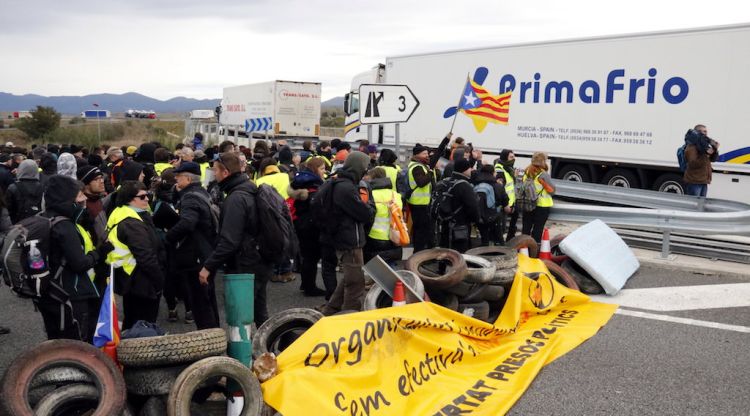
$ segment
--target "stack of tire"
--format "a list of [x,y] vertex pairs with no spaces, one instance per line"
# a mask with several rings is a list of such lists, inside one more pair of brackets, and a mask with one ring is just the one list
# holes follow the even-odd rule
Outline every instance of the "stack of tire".
[[486,322],[494,322],[503,306],[506,292],[512,283],[517,265],[517,257],[514,250],[503,247],[479,247],[462,254],[453,250],[441,248],[426,250],[413,254],[405,263],[405,268],[421,282],[430,300],[445,307]]
[[70,340],[51,340],[46,341],[16,357],[7,369],[0,383],[0,414],[24,416],[37,415],[44,416],[51,415],[90,414],[95,416],[116,415],[133,415],[126,403],[127,394],[123,377],[115,363],[97,348],[82,342]]
[[[226,390],[225,385],[217,385],[223,377],[231,378],[242,386],[246,401],[246,409],[256,407],[258,412],[262,404],[262,396],[258,382],[250,370],[239,362],[224,356],[227,348],[227,340],[224,330],[216,328],[171,335],[129,339],[123,339],[117,349],[118,359],[123,366],[124,380],[131,402],[140,404],[140,415],[146,416],[157,415],[188,415],[196,413],[194,401],[203,402],[211,393]],[[250,415],[258,413],[246,413],[242,413]]]

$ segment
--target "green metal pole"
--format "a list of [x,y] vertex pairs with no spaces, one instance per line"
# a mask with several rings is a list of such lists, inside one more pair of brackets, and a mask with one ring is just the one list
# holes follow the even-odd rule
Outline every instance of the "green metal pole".
[[[250,337],[251,326],[254,320],[254,274],[226,274],[224,280],[225,314],[228,326],[228,344],[227,355],[236,359],[251,369],[252,359],[252,341]],[[243,406],[242,396],[239,385],[230,379],[227,388],[234,396],[234,403],[228,403],[227,416],[238,415]]]

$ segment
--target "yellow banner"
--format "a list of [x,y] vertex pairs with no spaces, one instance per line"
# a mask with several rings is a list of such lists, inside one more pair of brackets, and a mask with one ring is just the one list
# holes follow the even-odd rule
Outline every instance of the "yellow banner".
[[325,318],[318,322],[278,357],[279,374],[262,385],[265,401],[285,416],[304,415],[455,415],[464,413],[494,415],[505,414],[525,390],[542,367],[571,350],[593,335],[610,319],[617,306],[592,302],[586,295],[569,289],[556,282],[541,261],[519,255],[519,266],[505,306],[494,325],[471,318],[429,302]]

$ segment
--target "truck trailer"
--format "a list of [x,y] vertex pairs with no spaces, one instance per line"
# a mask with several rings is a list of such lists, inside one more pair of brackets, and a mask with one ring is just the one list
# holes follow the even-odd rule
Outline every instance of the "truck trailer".
[[259,135],[268,135],[272,137],[288,136],[299,137],[318,137],[320,130],[321,100],[321,82],[276,81],[230,87],[224,88],[221,105],[217,110],[221,127],[230,133],[248,137],[254,132]]
[[86,118],[109,118],[110,116],[110,111],[108,110],[86,110],[81,113],[81,117]]
[[[744,126],[750,94],[750,56],[744,46],[750,42],[750,24],[533,43],[386,58],[386,63],[355,76],[345,100],[346,123],[345,134],[347,142],[367,138],[367,128],[359,123],[360,98],[358,92],[360,84],[407,84],[421,104],[409,121],[400,126],[401,143],[418,143],[435,147],[450,129],[455,117],[453,133],[484,152],[489,161],[505,149],[511,149],[518,155],[529,157],[533,152],[542,151],[549,155],[553,178],[680,193],[685,191],[676,155],[677,149],[683,145],[686,132],[698,124],[707,125],[709,137],[719,142],[720,157],[713,165],[713,181],[709,188],[710,197],[750,202],[750,140]],[[393,144],[395,128],[393,124],[372,128],[370,140]]]

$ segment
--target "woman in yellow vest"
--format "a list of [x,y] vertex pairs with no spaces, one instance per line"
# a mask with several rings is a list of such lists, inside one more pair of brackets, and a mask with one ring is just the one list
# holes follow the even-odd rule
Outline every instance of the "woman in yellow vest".
[[401,167],[397,163],[398,159],[396,153],[390,149],[385,148],[381,150],[381,152],[378,161],[379,166],[383,168],[385,171],[387,178],[390,179],[392,188],[395,191],[397,191],[397,182],[398,174],[402,171]]
[[392,189],[391,180],[387,176],[385,169],[381,167],[376,167],[368,172],[369,177],[372,197],[376,208],[376,212],[373,224],[368,234],[366,244],[363,249],[364,261],[366,263],[378,254],[383,260],[392,265],[397,261],[402,259],[403,252],[401,247],[395,245],[390,239],[390,225],[391,221],[390,204],[394,202],[401,210],[403,206],[401,195]]
[[107,257],[107,263],[115,266],[115,292],[123,296],[123,306],[124,312],[123,329],[129,329],[137,320],[144,320],[148,322],[157,322],[159,303],[164,284],[164,272],[166,265],[166,255],[162,242],[157,236],[149,211],[149,197],[142,182],[127,181],[122,183],[117,195],[117,206],[110,215],[107,223],[108,239],[114,247]]
[[156,176],[160,176],[164,170],[175,167],[169,163],[170,159],[170,154],[168,149],[164,148],[157,148],[154,153],[154,158],[155,162],[154,165],[154,169],[156,173]]
[[534,178],[534,184],[537,195],[537,206],[533,211],[523,214],[523,223],[522,230],[523,234],[531,235],[538,243],[541,241],[543,231],[553,203],[552,195],[556,191],[551,182],[551,177],[548,172],[547,155],[541,152],[537,152],[532,155],[531,165],[526,168],[524,175],[524,180],[529,177]]
[[520,213],[515,208],[516,197],[515,192],[515,183],[516,171],[514,167],[515,161],[515,155],[513,151],[509,149],[502,149],[500,156],[495,162],[495,171],[498,178],[503,178],[504,188],[509,198],[509,202],[505,212],[509,215],[508,226],[506,242],[516,236],[517,229],[517,221]]

